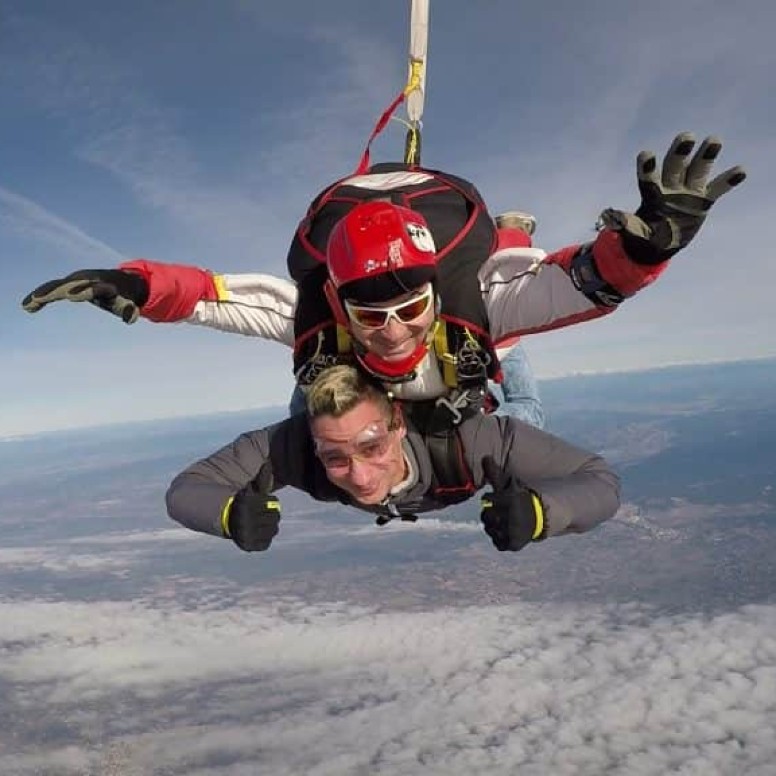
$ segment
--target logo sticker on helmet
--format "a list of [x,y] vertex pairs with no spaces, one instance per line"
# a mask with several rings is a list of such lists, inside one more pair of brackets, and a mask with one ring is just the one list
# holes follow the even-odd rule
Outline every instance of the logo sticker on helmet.
[[402,253],[402,247],[401,240],[396,239],[390,242],[388,249],[388,266],[392,269],[397,269],[404,266],[404,261]]
[[406,230],[416,248],[421,251],[435,253],[436,249],[432,236],[429,230],[421,224],[415,223],[406,223]]

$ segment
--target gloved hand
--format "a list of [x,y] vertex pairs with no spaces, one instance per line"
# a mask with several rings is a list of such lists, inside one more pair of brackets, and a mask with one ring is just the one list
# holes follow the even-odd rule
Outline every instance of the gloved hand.
[[267,550],[279,529],[280,513],[280,503],[271,491],[273,486],[272,464],[265,462],[254,480],[247,485],[228,502],[222,514],[221,521],[222,530],[225,536],[232,539],[239,548],[247,552]]
[[483,471],[487,480],[492,484],[494,491],[484,494],[481,500],[482,509],[481,518],[484,529],[498,551],[519,551],[530,542],[544,539],[546,532],[543,505],[538,495],[527,488],[515,478],[498,467],[492,457],[488,457],[483,460]]
[[72,273],[64,278],[51,280],[37,287],[22,300],[22,306],[27,312],[35,313],[50,303],[63,300],[75,302],[87,301],[121,318],[125,323],[130,324],[137,320],[141,308],[148,300],[149,291],[147,281],[138,274],[117,269],[80,270]]
[[711,206],[722,196],[745,180],[747,174],[741,166],[732,167],[707,182],[712,166],[722,147],[721,141],[713,135],[704,139],[694,156],[690,159],[696,140],[692,133],[682,132],[675,137],[667,153],[659,175],[655,154],[649,151],[639,152],[637,159],[638,185],[642,200],[635,214],[613,209],[604,210],[600,217],[601,225],[620,232],[625,250],[634,262],[648,265],[661,263],[689,244],[701,227]]

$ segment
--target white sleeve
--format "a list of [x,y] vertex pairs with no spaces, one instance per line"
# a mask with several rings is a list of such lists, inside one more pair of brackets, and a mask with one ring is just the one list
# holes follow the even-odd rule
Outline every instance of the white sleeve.
[[290,281],[269,275],[253,273],[241,274],[213,275],[218,294],[218,300],[199,300],[187,322],[228,332],[258,337],[279,342],[290,347],[294,345],[294,314],[297,296],[296,285]]
[[543,250],[534,248],[509,248],[496,252],[483,263],[478,275],[489,322],[491,337],[497,343],[501,338],[556,328],[600,315],[595,305],[576,288],[566,271],[560,265],[545,262],[547,255]]

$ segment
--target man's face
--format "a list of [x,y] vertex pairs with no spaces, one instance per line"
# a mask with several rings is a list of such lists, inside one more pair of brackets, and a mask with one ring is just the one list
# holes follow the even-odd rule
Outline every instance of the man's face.
[[400,361],[412,355],[418,347],[424,343],[435,318],[435,304],[433,287],[430,283],[395,297],[381,304],[362,305],[353,300],[346,301],[345,306],[349,319],[353,336],[370,352],[388,362]]
[[316,454],[326,470],[327,477],[332,483],[348,493],[358,502],[367,505],[378,504],[387,496],[392,488],[404,479],[406,466],[401,444],[407,430],[398,418],[393,428],[391,417],[386,417],[384,408],[366,399],[341,417],[321,416],[310,420],[310,428],[316,444]]

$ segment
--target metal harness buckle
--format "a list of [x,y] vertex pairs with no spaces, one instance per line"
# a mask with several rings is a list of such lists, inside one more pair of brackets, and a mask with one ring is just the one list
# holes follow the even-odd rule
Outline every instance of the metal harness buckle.
[[446,395],[436,399],[435,406],[439,408],[443,408],[449,411],[452,417],[452,421],[453,425],[459,425],[463,419],[463,415],[462,411],[470,405],[469,391],[460,391],[455,394],[452,402]]

